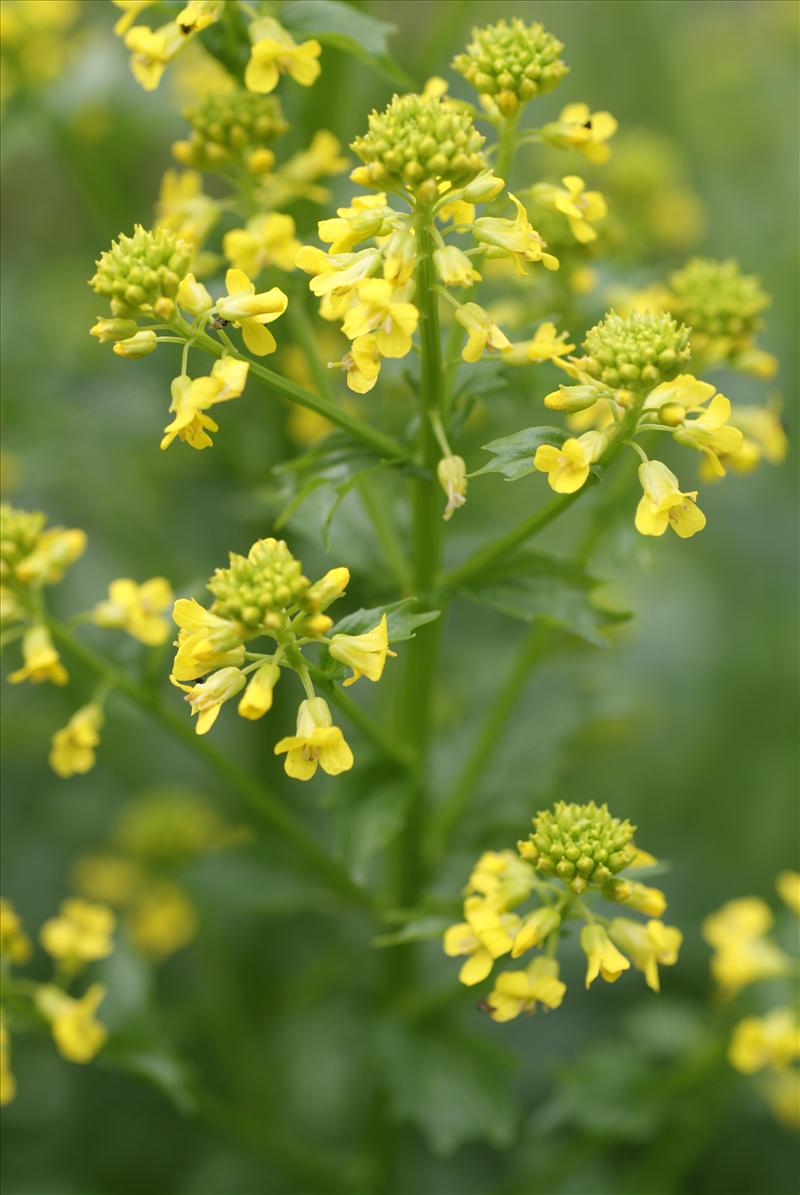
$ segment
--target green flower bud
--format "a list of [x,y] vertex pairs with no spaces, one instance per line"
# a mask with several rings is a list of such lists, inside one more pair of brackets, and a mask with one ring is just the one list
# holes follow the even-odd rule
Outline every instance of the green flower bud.
[[113,350],[117,355],[130,359],[139,359],[152,353],[157,348],[157,335],[152,329],[139,330],[132,336],[126,339],[118,340],[113,344]]
[[95,292],[110,299],[112,315],[119,318],[133,317],[140,314],[156,314],[165,319],[171,316],[178,287],[189,266],[193,248],[162,227],[151,232],[137,225],[132,236],[121,235],[101,256],[97,263],[97,271],[89,283]]
[[539,813],[533,821],[534,830],[528,841],[520,844],[520,852],[545,875],[558,877],[578,893],[586,891],[589,886],[603,886],[617,873],[632,863],[637,853],[632,839],[636,828],[629,822],[613,818],[605,804],[598,806],[593,802],[583,805],[557,802],[553,810]]
[[694,346],[703,349],[709,341],[730,340],[732,348],[741,348],[751,339],[761,324],[760,314],[770,303],[769,297],[761,288],[760,281],[756,276],[742,274],[737,263],[732,260],[721,262],[710,259],[695,258],[670,278],[670,295],[667,302],[671,311],[691,327]]
[[472,39],[464,52],[456,56],[451,66],[469,81],[479,94],[491,96],[503,114],[510,115],[534,97],[552,90],[569,70],[560,57],[564,44],[548,33],[539,22],[527,25],[518,17],[507,23],[504,19],[493,25],[472,31]]
[[611,388],[626,387],[630,388],[645,387],[650,389],[676,376],[685,369],[690,356],[689,329],[667,313],[635,313],[624,319],[612,312],[587,333],[583,346],[587,354],[577,362],[582,370]]
[[287,624],[287,608],[307,605],[310,582],[302,573],[300,562],[293,557],[284,541],[267,538],[256,542],[246,557],[231,553],[229,568],[217,569],[207,585],[215,599],[211,612],[220,617],[242,623],[247,629],[264,628],[277,631]]
[[199,103],[185,110],[184,115],[192,129],[189,141],[177,142],[172,151],[181,163],[201,169],[213,169],[232,159],[246,160],[254,165],[268,161],[262,152],[289,128],[278,100],[274,95],[259,94],[242,88],[224,93],[211,93]]
[[480,151],[485,139],[476,129],[469,114],[444,97],[395,96],[382,114],[374,110],[369,116],[367,133],[353,142],[351,148],[366,165],[370,184],[379,188],[400,186],[409,189],[429,203],[437,198],[439,184],[447,180],[455,187],[464,186],[487,168]]

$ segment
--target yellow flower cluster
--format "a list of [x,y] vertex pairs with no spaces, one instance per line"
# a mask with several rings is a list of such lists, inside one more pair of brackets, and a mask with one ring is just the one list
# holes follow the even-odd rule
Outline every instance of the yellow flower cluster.
[[547,474],[549,486],[558,494],[573,494],[586,484],[596,463],[603,461],[610,447],[617,440],[632,447],[640,457],[639,479],[643,492],[635,513],[635,527],[643,536],[661,536],[669,527],[681,538],[689,538],[705,527],[706,517],[696,504],[697,490],[684,491],[672,469],[661,460],[650,458],[638,439],[655,432],[670,435],[676,443],[694,450],[702,456],[700,475],[708,480],[725,476],[727,466],[743,471],[753,467],[763,454],[766,460],[781,460],[786,450],[785,437],[776,414],[766,408],[736,408],[714,385],[679,371],[688,359],[688,329],[679,327],[667,313],[634,313],[623,319],[612,312],[586,336],[584,357],[552,358],[577,384],[563,385],[543,398],[546,407],[567,412],[576,431],[590,425],[582,434],[566,436],[560,444],[541,444],[534,455],[534,468]]
[[40,944],[55,966],[53,977],[48,983],[35,983],[26,979],[17,981],[10,969],[28,962],[32,954],[31,943],[24,933],[15,910],[6,900],[0,900],[0,953],[4,974],[3,996],[13,999],[13,1012],[0,1007],[0,1106],[9,1103],[16,1095],[16,1080],[11,1069],[10,1048],[10,1029],[15,1027],[14,1017],[20,1005],[29,1004],[28,1013],[21,1019],[23,1026],[34,1012],[48,1023],[57,1050],[68,1061],[84,1064],[92,1060],[103,1046],[107,1037],[107,1029],[96,1017],[97,1010],[105,995],[105,987],[93,982],[79,997],[69,993],[72,984],[90,964],[108,957],[114,949],[115,916],[107,906],[71,897],[62,903],[58,915],[45,921],[40,931]]
[[[800,976],[797,959],[791,957],[767,936],[774,923],[774,916],[766,902],[757,897],[745,897],[729,902],[705,920],[702,933],[712,949],[711,972],[723,999],[732,1000],[747,986],[767,980],[783,979],[797,981]],[[800,1131],[800,1021],[796,991],[792,1003],[775,1007],[762,1016],[747,1016],[735,1025],[729,1044],[728,1059],[734,1068],[745,1075],[761,1074],[763,1094],[778,1119],[789,1128]],[[776,889],[794,916],[800,916],[800,873],[785,870],[776,878]]]
[[[606,806],[562,804],[535,817],[533,834],[514,851],[486,852],[480,857],[465,889],[464,921],[449,927],[444,936],[444,952],[451,956],[467,956],[458,977],[468,987],[481,982],[491,973],[495,960],[509,954],[515,960],[533,949],[544,949],[524,969],[499,973],[482,1007],[497,1021],[507,1021],[536,1009],[538,1003],[552,1010],[560,1005],[566,990],[556,956],[560,939],[568,935],[573,922],[583,922],[578,941],[587,959],[586,988],[599,976],[612,983],[632,964],[643,973],[650,990],[659,991],[659,966],[676,963],[683,935],[659,919],[667,907],[663,893],[623,874],[656,862],[633,844],[634,827],[611,817]],[[595,898],[622,904],[649,917],[645,923],[629,918],[603,916],[588,905]],[[518,908],[533,895],[538,907],[521,914]]]
[[[156,28],[134,23],[142,12],[150,8],[156,0],[113,0],[117,7],[124,11],[113,29],[131,52],[131,70],[138,83],[146,90],[156,90],[167,66],[198,33],[219,21],[224,16],[225,0],[190,0],[176,15],[174,19]],[[310,40],[298,45],[278,21],[270,17],[258,18],[250,6],[241,10],[249,19],[250,57],[245,73],[245,85],[256,93],[268,93],[274,90],[282,74],[287,74],[302,86],[312,86],[320,74],[319,58],[322,48],[316,40]]]
[[79,21],[84,9],[79,0],[5,0],[0,11],[0,103],[4,102],[20,91],[44,87],[64,72],[80,45],[81,32]]
[[[335,633],[328,637],[334,622],[324,611],[344,593],[350,578],[347,568],[334,568],[312,585],[284,542],[270,538],[256,541],[246,557],[231,553],[229,568],[217,569],[207,585],[216,599],[209,610],[193,599],[178,599],[172,613],[179,630],[171,682],[184,690],[193,715],[197,715],[196,733],[205,734],[216,720],[223,704],[241,693],[237,713],[249,720],[261,719],[272,707],[274,689],[284,668],[296,670],[306,694],[298,709],[295,734],[279,739],[274,753],[286,755],[285,772],[296,779],[309,780],[320,766],[330,776],[351,769],[354,757],[339,727],[334,726],[327,702],[316,694],[302,647],[313,642],[325,645],[331,659],[352,669],[349,685],[364,675],[373,682],[381,678],[387,657],[396,655],[389,647],[387,614],[383,614],[377,625],[361,634]],[[249,643],[265,636],[275,640],[275,650],[269,653],[249,651]]]

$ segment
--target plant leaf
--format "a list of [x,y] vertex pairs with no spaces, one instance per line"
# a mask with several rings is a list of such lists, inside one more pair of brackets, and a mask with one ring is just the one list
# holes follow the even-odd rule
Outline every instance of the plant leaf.
[[356,801],[347,809],[343,826],[343,853],[353,878],[359,884],[366,883],[368,876],[368,866],[375,855],[386,847],[394,840],[404,824],[408,803],[411,793],[410,787],[404,783],[394,782],[370,788],[368,795]]
[[409,921],[397,930],[378,935],[371,940],[374,947],[388,947],[413,942],[430,940],[441,937],[448,925],[452,923],[453,919],[439,915],[426,915]]
[[281,7],[280,21],[297,41],[315,38],[321,42],[359,59],[402,86],[416,89],[417,83],[388,53],[388,40],[396,31],[396,26],[337,0],[293,0]]
[[604,647],[608,643],[601,629],[612,623],[623,621],[629,617],[628,613],[605,610],[594,601],[594,591],[601,582],[587,574],[581,564],[544,553],[525,550],[499,563],[461,592],[468,599],[528,623],[538,618],[550,625],[559,627],[596,646]]
[[511,482],[534,472],[533,458],[537,448],[543,444],[552,444],[560,446],[568,437],[568,433],[560,428],[542,426],[524,429],[512,435],[495,440],[484,446],[484,450],[492,454],[489,462],[469,476],[478,476],[482,474],[497,472],[502,474]]
[[376,625],[385,612],[387,616],[389,643],[405,642],[413,637],[417,628],[438,618],[441,612],[437,610],[414,612],[413,608],[417,603],[417,598],[410,597],[390,604],[367,609],[363,608],[344,617],[330,630],[329,635],[344,633],[352,635],[364,633]]

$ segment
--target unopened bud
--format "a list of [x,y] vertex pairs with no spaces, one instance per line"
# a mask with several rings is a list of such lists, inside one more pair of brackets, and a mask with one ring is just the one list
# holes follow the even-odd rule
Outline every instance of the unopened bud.
[[116,354],[128,359],[137,359],[147,356],[157,348],[157,336],[153,330],[147,329],[138,331],[132,336],[123,340],[116,341],[113,345],[113,350]]
[[602,395],[596,388],[588,385],[568,386],[560,385],[557,391],[551,392],[544,397],[544,404],[548,409],[566,411],[571,413],[583,411],[594,405]]
[[350,579],[350,574],[348,569],[344,567],[337,567],[329,571],[309,588],[307,596],[307,604],[310,608],[323,612],[327,607],[344,594]]
[[121,318],[104,318],[100,317],[90,330],[90,334],[103,343],[132,338],[137,331],[137,325],[134,320]]
[[661,422],[670,427],[676,427],[685,421],[686,409],[680,403],[666,403],[659,408],[658,415]]
[[466,466],[464,460],[459,456],[452,455],[441,459],[437,467],[437,477],[448,499],[443,516],[445,521],[449,521],[455,510],[465,504],[467,487]]

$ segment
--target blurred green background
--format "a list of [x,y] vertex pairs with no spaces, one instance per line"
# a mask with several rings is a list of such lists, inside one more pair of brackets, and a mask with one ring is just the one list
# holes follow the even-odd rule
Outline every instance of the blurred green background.
[[[697,539],[641,541],[627,516],[606,538],[594,568],[635,615],[610,650],[570,649],[548,659],[523,691],[497,756],[452,847],[436,892],[455,898],[478,851],[514,844],[538,808],[554,799],[603,800],[639,825],[639,843],[669,862],[670,921],[685,930],[684,954],[656,999],[637,978],[584,994],[577,957],[567,965],[568,996],[559,1012],[499,1027],[480,1014],[436,942],[425,946],[417,1013],[409,1022],[385,1000],[387,953],[371,949],[367,932],[293,874],[290,855],[257,825],[250,842],[194,863],[183,876],[201,917],[198,938],[155,971],[124,946],[107,965],[108,1020],[139,1027],[148,1082],[100,1059],[86,1069],[64,1063],[44,1038],[14,1038],[18,1098],[3,1114],[6,1195],[243,1195],[335,1191],[426,1195],[787,1194],[797,1188],[796,1142],[774,1122],[752,1083],[727,1068],[721,1052],[731,1017],[759,1004],[759,993],[728,1011],[714,1004],[700,920],[724,900],[753,892],[772,901],[775,873],[797,863],[797,452],[784,464],[703,489],[709,528]],[[110,3],[84,4],[65,69],[49,84],[24,87],[6,101],[3,146],[3,387],[7,497],[89,534],[89,549],[54,596],[61,616],[98,601],[111,577],[166,575],[179,592],[194,592],[217,563],[270,531],[278,507],[273,466],[292,452],[283,408],[255,386],[225,410],[213,451],[157,450],[175,362],[168,352],[125,363],[87,336],[99,306],[85,282],[101,249],[136,221],[148,222],[172,141],[184,130],[174,69],[152,95],[132,81]],[[782,392],[790,443],[797,444],[797,7],[792,3],[659,0],[505,4],[410,1],[362,6],[398,26],[392,54],[417,79],[443,73],[473,24],[515,15],[542,22],[565,42],[570,74],[558,90],[528,108],[528,122],[552,119],[569,99],[614,112],[622,128],[649,128],[673,142],[708,216],[700,251],[737,258],[774,296],[762,342],[782,363],[776,384],[719,375],[718,385],[736,401]],[[113,698],[97,766],[88,776],[63,783],[46,766],[48,738],[91,690],[77,668],[70,689],[5,689],[2,888],[32,930],[68,892],[74,859],[105,841],[119,813],[141,789],[178,782],[205,795],[236,826],[250,818],[213,776],[121,699]],[[458,603],[447,626],[437,705],[436,788],[446,787],[526,630],[492,611]],[[390,794],[392,782],[361,749],[362,768],[337,781],[289,787],[271,755],[272,734],[223,715],[213,739],[303,808],[332,848],[379,883],[388,865],[379,835],[357,820],[362,793]],[[394,87],[368,68],[327,48],[315,89],[283,88],[295,149],[319,125],[350,141]],[[326,557],[311,509],[285,532],[311,576],[338,562],[352,567],[351,609],[387,600],[380,555],[356,501],[345,501]],[[491,475],[473,483],[469,504],[448,527],[447,554],[452,561],[544,500],[541,477],[507,485]],[[555,383],[548,369],[513,374],[515,389],[489,401],[461,451],[474,463],[487,440],[541,420],[540,396]],[[133,669],[143,667],[137,645],[88,630],[86,638]],[[664,276],[680,257],[633,268],[637,283]],[[394,693],[388,680],[378,694],[358,694],[390,718]],[[576,511],[572,527],[553,529],[552,548],[574,541],[586,516]],[[538,177],[535,153],[519,159],[520,186]],[[310,235],[318,210],[298,210],[299,233]],[[288,725],[292,709],[284,696],[271,716]],[[342,175],[337,200],[351,192]]]

